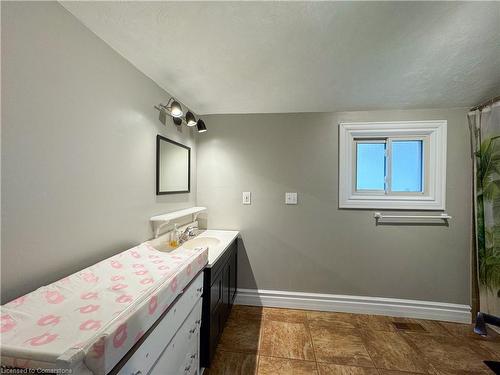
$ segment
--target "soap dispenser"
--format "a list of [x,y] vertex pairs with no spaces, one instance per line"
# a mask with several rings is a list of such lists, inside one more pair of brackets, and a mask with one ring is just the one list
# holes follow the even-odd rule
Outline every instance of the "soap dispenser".
[[174,224],[174,228],[171,232],[170,236],[170,240],[169,244],[171,248],[175,248],[178,247],[179,243],[179,239],[180,235],[179,234],[178,225],[176,224]]

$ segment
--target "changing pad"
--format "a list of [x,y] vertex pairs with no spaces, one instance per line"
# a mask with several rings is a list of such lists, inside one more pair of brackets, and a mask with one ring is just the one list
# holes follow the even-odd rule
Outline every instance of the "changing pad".
[[110,371],[171,304],[180,293],[207,263],[208,249],[191,250],[182,248],[166,253],[159,252],[146,242],[54,283],[40,288],[1,307],[1,366],[52,369],[72,369],[73,373],[86,374],[105,374]]

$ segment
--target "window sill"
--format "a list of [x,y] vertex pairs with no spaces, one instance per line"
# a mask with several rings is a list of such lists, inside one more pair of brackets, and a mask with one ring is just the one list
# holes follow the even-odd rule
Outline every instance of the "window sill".
[[419,197],[417,200],[414,196],[410,197],[401,196],[396,198],[392,197],[383,197],[387,199],[377,199],[369,198],[363,199],[359,197],[355,199],[347,199],[339,203],[339,208],[350,209],[382,209],[405,210],[445,210],[445,206],[443,202],[437,201],[429,197]]

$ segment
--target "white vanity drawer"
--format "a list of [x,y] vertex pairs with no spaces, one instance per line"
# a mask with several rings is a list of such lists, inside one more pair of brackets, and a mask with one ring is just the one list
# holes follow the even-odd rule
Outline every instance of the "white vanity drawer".
[[191,340],[190,349],[189,353],[186,360],[186,364],[182,370],[184,371],[183,375],[195,375],[199,374],[200,364],[200,340],[201,330],[198,330],[197,334],[195,339]]
[[201,298],[191,313],[168,346],[162,354],[155,365],[151,370],[150,375],[190,375],[198,373],[199,363],[199,340],[201,323],[202,301]]
[[196,331],[191,334],[188,338],[188,349],[186,353],[184,363],[179,370],[177,374],[188,375],[194,375],[198,373],[200,366],[199,358],[200,352],[200,344],[201,326],[202,304],[201,300],[199,303],[199,312],[198,310],[198,306],[193,310],[193,314],[195,314],[197,318],[196,321]]
[[[184,327],[183,323],[190,314],[197,302],[201,301],[201,297],[203,292],[203,272],[197,277],[183,293],[176,303],[170,309],[156,327],[120,370],[118,374],[122,375],[147,374],[169,344],[173,340],[174,335]],[[193,321],[201,320],[201,309],[199,316]],[[181,358],[184,360],[184,353]],[[168,375],[164,372],[163,375]]]

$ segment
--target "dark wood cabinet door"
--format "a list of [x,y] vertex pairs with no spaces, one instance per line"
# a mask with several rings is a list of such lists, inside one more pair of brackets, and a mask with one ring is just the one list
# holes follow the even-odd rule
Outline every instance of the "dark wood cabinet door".
[[230,310],[230,267],[231,269],[229,261],[225,266],[223,270],[223,300],[224,312],[223,310],[224,321],[226,320],[229,314]]
[[210,312],[212,312],[219,308],[224,302],[224,283],[223,272],[220,272],[212,282],[210,290]]
[[235,240],[215,264],[210,268],[205,268],[205,288],[204,293],[202,325],[201,344],[201,367],[210,367],[215,351],[217,345],[228,317],[237,292],[237,240]]
[[236,295],[237,289],[237,253],[236,249],[234,249],[229,262],[230,267],[229,280],[230,278],[229,285],[229,299],[231,305],[234,301]]
[[[219,304],[219,308],[212,312],[210,319],[210,329],[209,348],[206,348],[208,352],[208,357],[206,363],[210,364],[214,357],[217,345],[221,336],[224,323],[222,314],[223,306]],[[207,364],[204,365],[207,366]]]

